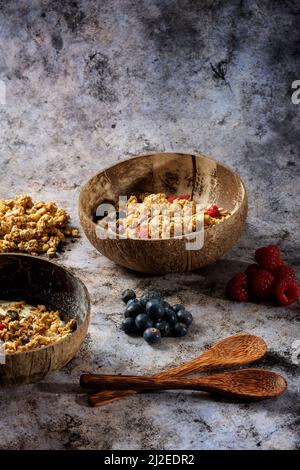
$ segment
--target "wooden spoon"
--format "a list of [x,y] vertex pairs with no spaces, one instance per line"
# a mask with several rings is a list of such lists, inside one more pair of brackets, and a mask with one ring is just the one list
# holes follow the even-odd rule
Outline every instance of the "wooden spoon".
[[[243,369],[206,376],[190,378],[186,377],[161,378],[150,376],[131,376],[103,375],[98,377],[98,390],[100,387],[104,390],[111,389],[133,389],[137,392],[179,389],[203,391],[248,400],[259,400],[276,397],[282,394],[287,388],[287,382],[283,377],[276,373],[267,370],[259,369]],[[99,399],[98,394],[94,394],[89,396],[89,402],[93,407],[103,405],[103,398]]]
[[[219,342],[196,358],[185,363],[154,375],[153,377],[164,378],[184,375],[201,371],[211,370],[248,364],[257,360],[264,356],[267,350],[267,346],[264,340],[257,336],[249,334],[239,334],[224,339]],[[92,388],[93,378],[98,374],[83,374],[80,379],[80,383],[83,388]],[[131,390],[124,391],[112,391],[110,402],[123,397],[133,395],[138,392]],[[105,394],[104,400],[107,404],[108,396]],[[99,401],[101,398],[101,392],[98,393]]]

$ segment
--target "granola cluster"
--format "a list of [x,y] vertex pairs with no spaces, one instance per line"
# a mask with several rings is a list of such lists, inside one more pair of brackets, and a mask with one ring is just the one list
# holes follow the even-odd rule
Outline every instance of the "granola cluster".
[[23,301],[0,305],[0,341],[4,341],[4,347],[7,354],[23,351],[27,351],[49,345],[58,341],[70,334],[76,329],[76,321],[72,319],[66,322],[62,319],[61,312],[48,310],[45,305],[39,305],[35,307],[30,306]]
[[51,257],[55,255],[60,244],[64,242],[67,237],[79,237],[79,230],[68,226],[69,216],[65,210],[57,207],[56,202],[33,202],[31,197],[27,195],[19,195],[12,199],[0,199],[0,253],[11,252],[15,251],[26,252],[35,255],[42,253],[46,253]]
[[[197,208],[196,202],[191,199],[190,195],[176,195],[168,196],[162,192],[155,194],[149,194],[131,195],[128,200],[125,208],[120,208],[119,203],[116,204],[117,220],[116,219],[117,233],[122,236],[126,236],[130,238],[159,238],[164,239],[197,231],[198,224],[204,224],[204,229],[222,222],[230,216],[230,212],[213,204],[200,211]],[[109,220],[101,220],[97,222],[104,226]],[[125,213],[125,217],[120,217],[120,213]]]

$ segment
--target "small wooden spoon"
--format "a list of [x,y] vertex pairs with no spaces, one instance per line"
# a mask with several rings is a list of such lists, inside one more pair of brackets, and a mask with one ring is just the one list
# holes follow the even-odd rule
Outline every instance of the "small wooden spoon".
[[[196,358],[185,363],[154,375],[153,377],[165,378],[184,375],[201,371],[212,370],[248,364],[257,360],[264,356],[267,350],[267,346],[264,340],[257,336],[249,334],[239,334],[224,339],[219,342]],[[93,378],[98,374],[83,374],[80,379],[80,383],[83,388],[92,388]],[[112,391],[110,402],[123,397],[133,395],[138,392],[131,390],[124,391]],[[107,395],[103,398],[106,404],[108,399]],[[102,392],[98,393],[100,401]]]
[[[102,388],[102,390],[113,389],[133,389],[139,392],[179,389],[203,391],[248,400],[259,400],[276,397],[282,394],[287,388],[287,382],[283,377],[276,373],[267,370],[259,369],[243,369],[206,376],[190,378],[185,377],[177,378],[161,378],[150,376],[129,376],[103,375],[98,377],[98,389]],[[97,393],[89,396],[89,403],[93,406],[99,406],[103,405],[103,397],[100,401]]]

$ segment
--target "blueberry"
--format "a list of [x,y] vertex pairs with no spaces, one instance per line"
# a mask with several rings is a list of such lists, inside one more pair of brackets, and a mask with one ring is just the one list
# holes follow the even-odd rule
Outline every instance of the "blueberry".
[[167,301],[163,300],[161,301],[161,305],[162,305],[164,309],[168,309],[172,307],[170,305]]
[[176,323],[173,329],[173,332],[174,336],[179,337],[185,336],[186,335],[188,330],[186,325],[183,323],[179,322],[177,323]]
[[164,309],[161,303],[158,299],[151,299],[147,302],[146,307],[146,311],[149,315],[151,319],[158,321],[158,320],[163,318],[164,314]]
[[141,305],[145,308],[146,306],[147,301],[148,303],[149,298],[148,294],[143,294],[141,298],[140,297],[140,301]]
[[155,291],[149,291],[148,294],[148,298],[155,299],[153,298],[161,300],[161,296],[159,292]]
[[143,308],[141,304],[137,301],[138,302],[130,302],[126,308],[124,314],[125,318],[129,317],[134,318],[139,314],[143,312],[144,309]]
[[129,334],[135,331],[136,330],[135,321],[133,318],[128,318],[130,317],[126,318],[125,318],[122,323],[122,327],[123,331],[127,334]]
[[143,337],[148,344],[155,344],[159,343],[161,339],[161,335],[160,331],[156,328],[148,328],[144,331],[143,336]]
[[130,304],[137,303],[141,304],[141,302],[136,298],[132,298],[134,299],[130,299],[127,303],[126,309]]
[[191,313],[189,311],[183,310],[179,310],[176,315],[177,317],[178,322],[180,322],[186,324],[187,326],[191,325],[193,321],[193,317]]
[[165,336],[163,337],[169,336],[170,332],[170,325],[165,321],[161,321],[155,324],[155,328],[156,328],[161,332],[161,336]]
[[135,319],[135,324],[138,330],[142,332],[144,332],[147,328],[151,328],[153,325],[152,321],[151,320],[148,315],[144,313],[140,313]]
[[123,291],[121,297],[125,304],[130,300],[136,298],[136,295],[134,291],[130,289],[125,289],[127,290]]
[[12,321],[17,321],[19,320],[19,316],[18,311],[10,309],[6,311],[6,314],[9,315],[9,320]]
[[172,327],[176,324],[177,320],[176,313],[171,309],[166,309],[164,313],[164,320],[169,323],[170,327]]
[[181,304],[176,304],[172,306],[173,311],[177,313],[179,310],[183,310],[186,308]]
[[144,293],[141,298],[140,300],[141,304],[145,307],[147,302],[151,299],[155,299],[160,301],[161,299],[161,297],[159,293],[155,291],[149,291],[151,292]]

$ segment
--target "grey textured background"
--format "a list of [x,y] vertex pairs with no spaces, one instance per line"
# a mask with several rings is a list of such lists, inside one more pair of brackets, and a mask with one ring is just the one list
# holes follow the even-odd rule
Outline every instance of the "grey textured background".
[[[291,104],[291,82],[300,78],[299,1],[209,0],[176,0],[26,1],[0,1],[0,79],[6,83],[6,105],[0,105],[0,197],[11,197],[18,193],[29,193],[36,199],[55,200],[71,212],[74,224],[78,224],[77,199],[81,184],[101,168],[129,155],[158,150],[201,152],[227,163],[241,175],[249,191],[249,217],[244,235],[232,252],[215,265],[187,275],[154,277],[128,272],[100,256],[83,237],[59,256],[58,262],[72,268],[86,284],[92,297],[92,321],[88,337],[79,354],[67,367],[38,384],[0,392],[0,447],[12,449],[134,449],[138,448],[155,449],[299,449],[299,365],[292,363],[293,341],[299,338],[299,303],[286,309],[250,304],[235,305],[224,299],[224,285],[229,276],[250,260],[255,247],[270,242],[279,243],[287,260],[296,266],[299,261],[299,194],[300,106]],[[217,400],[195,393],[165,393],[131,398],[97,410],[88,408],[77,384],[80,373],[86,371],[145,373],[153,372],[193,357],[213,342],[239,331],[247,331],[262,335],[268,341],[271,351],[263,364],[284,374],[290,383],[288,392],[277,400],[252,404],[238,404],[222,399]],[[150,348],[140,338],[127,338],[119,329],[122,306],[118,296],[125,286],[136,288],[138,292],[149,286],[161,289],[170,301],[183,301],[195,316],[195,325],[184,341],[167,339],[159,349]],[[220,63],[225,75],[214,73]]]

